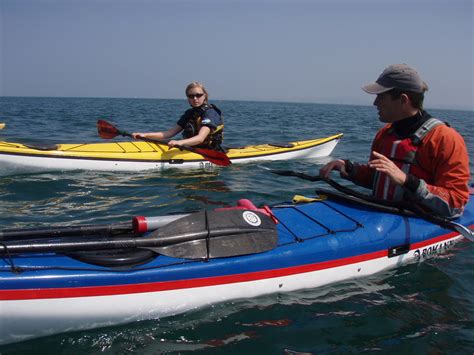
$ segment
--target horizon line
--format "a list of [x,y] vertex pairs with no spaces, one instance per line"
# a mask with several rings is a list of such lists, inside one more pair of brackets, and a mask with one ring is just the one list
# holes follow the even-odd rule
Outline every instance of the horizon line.
[[[119,99],[142,100],[187,100],[184,98],[169,98],[147,97],[120,97],[98,96],[39,96],[35,95],[29,96],[7,95],[0,95],[0,98],[53,98],[76,99]],[[288,100],[269,100],[247,99],[230,99],[214,98],[213,101],[227,101],[248,102],[271,103],[307,104],[328,105],[334,105],[357,106],[369,107],[374,106],[371,104],[331,102],[327,102]],[[474,106],[453,106],[445,104],[435,105],[430,107],[430,109],[440,110],[461,111],[474,112]]]

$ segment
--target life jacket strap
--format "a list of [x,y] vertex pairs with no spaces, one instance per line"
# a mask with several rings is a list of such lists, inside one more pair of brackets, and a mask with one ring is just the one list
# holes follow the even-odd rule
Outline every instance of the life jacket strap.
[[446,123],[436,118],[433,118],[433,117],[428,119],[425,123],[416,130],[411,137],[411,139],[414,145],[419,145],[422,141],[425,136],[434,128],[439,125],[444,124]]

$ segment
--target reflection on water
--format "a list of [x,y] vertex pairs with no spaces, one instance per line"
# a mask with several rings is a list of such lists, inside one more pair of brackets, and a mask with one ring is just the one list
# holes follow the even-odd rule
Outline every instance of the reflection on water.
[[225,194],[231,191],[224,180],[220,179],[218,172],[208,172],[196,171],[190,174],[179,174],[175,172],[155,174],[151,173],[144,174],[80,172],[72,173],[53,173],[21,176],[21,179],[11,177],[0,180],[0,195],[2,199],[0,206],[0,216],[9,216],[9,226],[14,227],[33,224],[37,221],[47,224],[61,219],[66,223],[88,223],[94,220],[110,220],[140,213],[151,214],[164,214],[172,210],[176,210],[187,201],[193,201],[205,206],[209,205],[224,206],[229,205],[227,201],[215,199],[216,193]]

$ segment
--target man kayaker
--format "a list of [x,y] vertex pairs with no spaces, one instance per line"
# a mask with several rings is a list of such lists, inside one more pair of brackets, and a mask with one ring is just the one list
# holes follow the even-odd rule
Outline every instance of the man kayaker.
[[370,160],[366,165],[346,160],[333,160],[320,169],[320,177],[327,178],[332,170],[339,170],[341,177],[348,179],[361,186],[372,189],[375,196],[386,200],[397,201],[412,201],[429,212],[450,218],[460,216],[469,198],[469,189],[468,185],[470,177],[469,160],[466,145],[461,135],[447,124],[433,117],[423,110],[424,93],[429,88],[415,69],[406,64],[394,64],[386,68],[374,83],[366,84],[362,89],[368,93],[377,95],[373,104],[377,107],[380,121],[387,123],[376,135],[372,144]]
[[191,108],[186,111],[177,122],[175,126],[166,131],[142,133],[137,131],[131,135],[135,138],[168,139],[183,131],[183,139],[179,140],[170,140],[167,146],[172,147],[179,145],[193,146],[222,151],[221,145],[223,138],[223,132],[224,126],[222,112],[217,106],[208,103],[208,93],[203,84],[196,82],[191,82],[184,90]]

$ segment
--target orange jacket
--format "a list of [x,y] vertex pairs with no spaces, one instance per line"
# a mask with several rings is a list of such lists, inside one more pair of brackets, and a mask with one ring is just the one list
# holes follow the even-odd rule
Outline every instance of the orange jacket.
[[[469,160],[466,146],[463,138],[456,130],[444,124],[435,127],[424,137],[416,153],[415,163],[425,172],[425,180],[420,176],[413,175],[421,180],[415,192],[405,188],[405,197],[413,200],[433,211],[446,217],[456,217],[462,214],[464,208],[469,198],[469,189],[468,184],[470,179]],[[349,178],[357,184],[366,187],[373,189],[375,170],[370,168],[365,164],[355,164]],[[392,124],[388,124],[377,133],[372,145],[372,151],[380,152]]]

